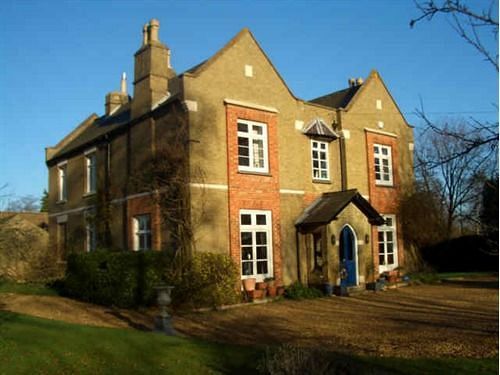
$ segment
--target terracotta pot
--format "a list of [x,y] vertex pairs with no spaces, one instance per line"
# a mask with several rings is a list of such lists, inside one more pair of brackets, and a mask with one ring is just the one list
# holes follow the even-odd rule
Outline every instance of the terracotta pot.
[[284,295],[285,291],[285,287],[284,286],[281,286],[277,287],[277,295],[280,296]]
[[275,286],[268,286],[267,290],[268,294],[268,297],[272,298],[276,297],[277,293],[277,287]]
[[267,283],[265,282],[260,282],[256,283],[256,289],[259,290],[266,290],[267,288]]
[[256,289],[254,290],[249,292],[249,297],[250,295],[251,300],[260,299],[264,298],[265,296],[265,290],[260,290]]
[[256,280],[255,278],[248,278],[242,280],[243,286],[245,291],[248,292],[255,290]]

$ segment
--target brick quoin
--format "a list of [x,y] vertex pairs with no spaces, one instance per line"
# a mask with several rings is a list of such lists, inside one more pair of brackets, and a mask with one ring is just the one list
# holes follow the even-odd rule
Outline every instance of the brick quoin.
[[127,202],[128,208],[128,245],[130,250],[134,250],[134,227],[133,220],[136,215],[149,214],[151,217],[152,245],[151,244],[153,250],[161,250],[161,220],[159,206],[154,202],[152,197],[149,194],[148,196],[138,197],[130,199]]
[[[370,202],[376,210],[382,214],[396,214],[397,247],[398,251],[398,266],[404,265],[404,250],[400,217],[398,216],[399,202],[402,193],[399,170],[400,170],[397,138],[380,134],[366,132],[367,159],[369,182],[369,190]],[[376,185],[375,181],[374,162],[374,143],[391,147],[392,159],[393,181],[393,186],[388,187]],[[372,226],[372,242],[375,268],[378,269],[379,265],[378,252],[378,231],[376,226]]]
[[[273,113],[236,106],[227,104],[226,109],[227,153],[228,186],[229,198],[229,221],[230,243],[230,255],[237,264],[241,265],[239,214],[241,209],[254,210],[266,210],[271,211],[272,221],[272,236],[273,270],[275,279],[280,285],[282,281],[282,259],[281,250],[280,217],[279,171],[278,148],[277,115]],[[249,120],[267,124],[269,170],[268,174],[255,174],[238,171],[238,158],[237,123],[238,119]]]

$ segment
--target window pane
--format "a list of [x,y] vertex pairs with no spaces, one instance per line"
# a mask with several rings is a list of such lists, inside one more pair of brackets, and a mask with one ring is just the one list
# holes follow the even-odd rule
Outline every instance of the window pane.
[[384,244],[383,242],[379,242],[378,246],[379,250],[379,254],[384,254],[385,250]]
[[252,275],[253,273],[253,266],[252,262],[243,262],[242,265],[242,274],[245,275]]
[[256,232],[256,245],[266,245],[267,243],[267,233],[265,232]]
[[266,215],[258,214],[256,216],[256,221],[257,225],[266,225]]
[[239,165],[242,166],[249,166],[250,164],[249,158],[247,157],[240,157],[238,158],[239,162]]
[[241,217],[241,225],[251,225],[251,215],[249,214],[242,214]]
[[267,247],[265,246],[259,246],[256,248],[257,252],[257,259],[267,259]]
[[390,242],[386,244],[387,252],[388,253],[393,253],[393,244],[394,243]]
[[379,173],[375,173],[375,176],[376,180],[380,180],[381,178],[381,174]]
[[240,157],[244,157],[248,158],[249,156],[249,148],[245,146],[239,146],[238,149],[238,154]]
[[388,242],[392,242],[393,240],[393,233],[392,231],[388,231],[387,233],[386,231],[386,237]]
[[326,171],[321,171],[321,178],[323,179],[327,179],[328,177],[328,176]]
[[378,234],[378,242],[383,242],[384,240],[384,232],[379,231]]
[[381,148],[382,154],[383,155],[388,155],[388,149],[384,147],[385,148]]
[[394,264],[394,256],[393,254],[389,254],[388,257],[388,264]]
[[247,124],[239,123],[238,124],[238,131],[241,132],[248,132],[248,126]]
[[327,164],[326,161],[321,161],[320,164],[321,169],[325,169],[327,168]]
[[248,147],[249,143],[249,142],[248,138],[244,137],[238,137],[238,145],[240,146],[244,146]]
[[258,262],[257,263],[257,274],[267,274],[268,270],[268,268],[267,261],[260,261]]
[[393,225],[393,221],[391,217],[387,217],[385,218],[386,220],[386,226],[392,227]]
[[379,147],[378,146],[374,146],[374,153],[377,154],[379,153]]
[[324,152],[320,152],[320,159],[322,160],[326,160],[326,153]]
[[312,151],[312,155],[314,159],[317,159],[318,157],[318,151]]
[[252,233],[250,232],[241,232],[241,245],[252,245]]
[[320,146],[320,148],[324,150],[325,148],[326,150],[326,144],[325,143],[321,143]]
[[383,180],[385,181],[389,181],[390,179],[389,180],[389,175],[385,174]]
[[242,260],[251,260],[253,259],[252,248],[253,247],[243,247],[242,250]]
[[319,161],[317,160],[313,160],[313,168],[319,168]]
[[261,126],[253,125],[252,129],[253,133],[254,134],[258,135],[262,135],[263,134],[263,130]]
[[385,265],[385,259],[384,255],[380,255],[379,258],[379,264],[381,265]]

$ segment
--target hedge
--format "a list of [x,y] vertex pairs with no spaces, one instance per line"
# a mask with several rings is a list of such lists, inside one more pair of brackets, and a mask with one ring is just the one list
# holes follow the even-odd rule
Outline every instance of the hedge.
[[239,279],[238,269],[229,256],[210,253],[197,253],[188,260],[183,260],[173,257],[170,253],[153,251],[147,252],[115,252],[100,250],[89,253],[75,253],[70,255],[67,260],[66,276],[63,283],[63,294],[88,302],[104,305],[112,305],[120,307],[132,307],[152,305],[155,301],[156,293],[153,287],[161,283],[166,283],[175,287],[172,293],[172,306],[177,307],[181,306],[196,307],[211,307],[238,302],[239,294],[235,288]]

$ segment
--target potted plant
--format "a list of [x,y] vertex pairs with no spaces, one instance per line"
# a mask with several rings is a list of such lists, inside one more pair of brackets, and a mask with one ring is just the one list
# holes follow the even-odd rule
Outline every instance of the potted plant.
[[255,290],[256,283],[256,279],[254,278],[247,278],[242,280],[243,286],[245,291],[248,292]]
[[275,284],[275,279],[272,277],[268,278],[266,278],[265,281],[267,284],[267,290],[268,296],[272,298],[276,297],[277,293],[277,288]]
[[267,283],[264,281],[260,282],[257,282],[255,286],[255,289],[258,290],[266,290],[267,288]]

